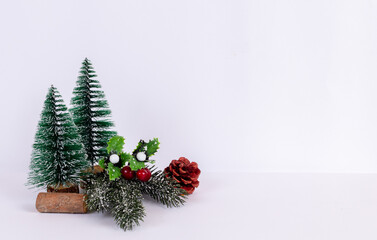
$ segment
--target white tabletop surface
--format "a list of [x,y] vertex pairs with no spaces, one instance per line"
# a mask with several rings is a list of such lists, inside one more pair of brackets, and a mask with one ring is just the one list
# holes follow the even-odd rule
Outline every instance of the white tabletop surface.
[[144,200],[147,214],[143,223],[132,231],[125,232],[117,227],[111,216],[97,213],[83,214],[40,214],[35,208],[36,191],[25,189],[21,178],[11,183],[4,176],[0,178],[2,193],[0,197],[0,227],[3,239],[97,239],[102,236],[106,239],[243,239],[263,240],[272,239],[278,240],[343,239],[377,239],[377,174],[372,174],[270,173],[202,173],[200,178],[200,186],[183,207],[169,209],[149,199]]

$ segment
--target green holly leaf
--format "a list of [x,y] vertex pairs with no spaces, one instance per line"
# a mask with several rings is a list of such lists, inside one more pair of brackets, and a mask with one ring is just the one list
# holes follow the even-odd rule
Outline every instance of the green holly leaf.
[[158,138],[153,138],[155,139],[151,140],[147,143],[147,149],[146,154],[149,158],[149,156],[153,156],[157,151],[159,148],[159,144],[160,144],[158,140]]
[[133,152],[133,154],[140,152],[145,151],[145,149],[146,143],[142,140],[140,140],[137,146]]
[[136,171],[140,169],[145,168],[145,163],[140,161],[137,161],[132,155],[132,157],[129,161],[130,165],[129,165],[132,171]]
[[121,175],[121,173],[120,168],[119,168],[115,166],[110,162],[108,165],[108,169],[106,170],[108,170],[109,178],[110,180],[114,180],[120,177]]
[[108,143],[107,150],[109,154],[112,152],[121,153],[123,148],[124,142],[125,139],[121,136],[115,136],[111,138]]
[[130,162],[130,161],[133,157],[131,154],[127,153],[122,153],[120,154],[121,164],[122,168],[126,163],[126,162]]
[[101,168],[106,169],[105,163],[105,159],[103,158],[101,159],[100,159],[98,163]]

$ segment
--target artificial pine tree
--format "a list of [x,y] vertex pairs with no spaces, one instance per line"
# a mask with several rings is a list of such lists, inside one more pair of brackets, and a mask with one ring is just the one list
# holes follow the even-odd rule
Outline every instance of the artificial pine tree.
[[107,143],[111,137],[116,135],[116,132],[110,130],[114,125],[109,119],[111,113],[103,91],[101,90],[101,86],[98,80],[92,79],[97,77],[90,61],[86,58],[83,62],[77,82],[73,92],[74,96],[71,100],[72,108],[70,110],[73,116],[74,122],[78,128],[89,160],[92,166],[101,158],[105,156],[107,152],[106,149]]
[[81,170],[88,167],[84,147],[81,142],[80,136],[76,127],[59,93],[55,87],[51,86],[46,97],[44,104],[44,108],[41,114],[41,118],[38,125],[38,129],[35,136],[35,142],[33,145],[33,149],[28,180],[28,184],[38,188],[43,187],[58,187],[62,186],[67,187],[78,183]]

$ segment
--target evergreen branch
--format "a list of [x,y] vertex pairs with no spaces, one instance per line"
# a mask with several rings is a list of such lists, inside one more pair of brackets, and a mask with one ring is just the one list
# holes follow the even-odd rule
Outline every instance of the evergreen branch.
[[142,203],[142,194],[134,182],[122,179],[118,179],[115,183],[117,187],[111,189],[113,190],[110,194],[113,204],[112,213],[117,224],[124,230],[132,230],[134,226],[138,226],[145,216],[146,216],[144,207]]
[[108,195],[110,187],[110,183],[108,175],[104,173],[100,173],[96,174],[90,174],[84,178],[84,180],[86,187],[86,192],[87,196],[86,201],[87,207],[89,211],[93,211],[102,212],[109,211],[111,208],[111,202]]
[[131,230],[135,226],[139,225],[146,214],[142,202],[142,194],[136,181],[131,181],[120,178],[113,181],[109,181],[109,175],[105,172],[97,174],[90,174],[85,179],[87,194],[86,202],[89,211],[108,212],[112,214],[117,224],[124,230]]
[[137,182],[142,193],[148,194],[150,196],[158,202],[162,203],[168,207],[178,207],[184,204],[186,197],[187,193],[174,181],[165,177],[165,176],[161,170],[156,171],[156,167],[153,166],[151,169],[152,175],[149,181],[145,182],[137,181]]

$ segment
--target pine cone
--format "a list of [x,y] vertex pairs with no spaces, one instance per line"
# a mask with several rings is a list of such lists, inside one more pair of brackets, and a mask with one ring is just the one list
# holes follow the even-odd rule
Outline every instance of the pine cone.
[[180,160],[172,160],[169,166],[165,168],[164,172],[166,177],[171,178],[178,182],[181,186],[181,188],[185,190],[188,194],[192,194],[194,192],[195,188],[199,186],[199,181],[197,180],[201,172],[196,162],[191,162],[186,158],[182,157],[178,159]]

